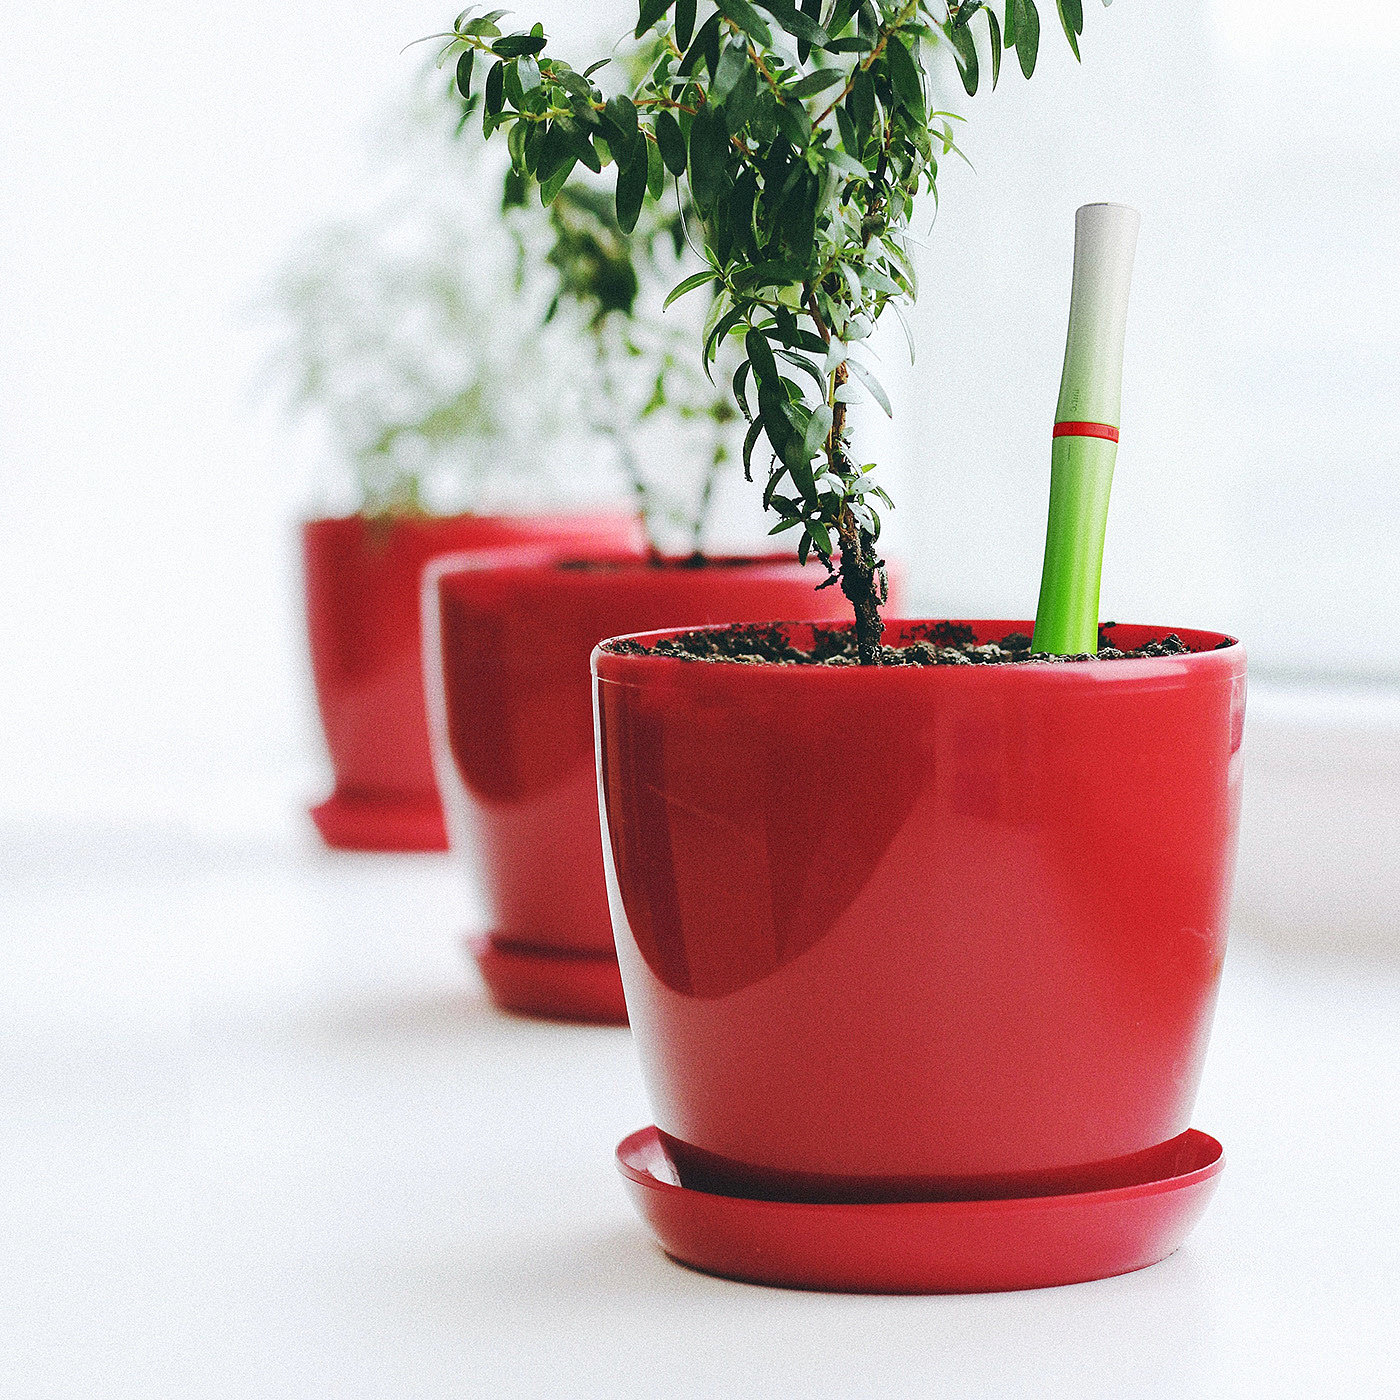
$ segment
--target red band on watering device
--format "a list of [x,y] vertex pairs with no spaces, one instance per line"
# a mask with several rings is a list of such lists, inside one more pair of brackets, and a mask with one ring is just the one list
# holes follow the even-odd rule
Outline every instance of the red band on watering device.
[[1052,437],[1075,436],[1101,438],[1118,444],[1120,438],[1119,428],[1108,424],[1092,422],[1067,422],[1055,423]]

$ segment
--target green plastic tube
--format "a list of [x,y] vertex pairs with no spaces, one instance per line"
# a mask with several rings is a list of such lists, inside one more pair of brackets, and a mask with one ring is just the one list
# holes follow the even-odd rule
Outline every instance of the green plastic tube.
[[1124,342],[1133,263],[1140,220],[1136,210],[1117,204],[1092,204],[1077,210],[1074,270],[1066,350],[1053,443],[1050,499],[1042,580],[1033,641],[1034,650],[1058,655],[1097,652],[1101,569],[1111,489],[1118,448]]

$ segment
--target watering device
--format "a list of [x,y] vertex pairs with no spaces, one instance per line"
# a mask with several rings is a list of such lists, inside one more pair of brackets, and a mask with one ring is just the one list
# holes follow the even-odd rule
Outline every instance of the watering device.
[[1033,651],[1063,655],[1092,654],[1098,650],[1098,616],[1102,559],[1111,489],[1118,448],[1124,344],[1133,263],[1140,222],[1139,212],[1122,204],[1088,204],[1077,210],[1073,281],[1064,367],[1053,435],[1051,491],[1043,572],[1033,640]]

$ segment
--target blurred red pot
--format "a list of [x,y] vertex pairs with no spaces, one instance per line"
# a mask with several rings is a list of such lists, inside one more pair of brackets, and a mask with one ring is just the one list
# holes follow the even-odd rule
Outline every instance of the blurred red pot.
[[[628,1008],[656,1121],[685,1185],[720,1194],[821,1202],[980,1199],[1089,1190],[1150,1176],[1154,1153],[1167,1171],[1190,1119],[1222,967],[1239,804],[1246,656],[1217,633],[1180,632],[1195,654],[1082,663],[867,668],[706,663],[596,650],[593,659],[607,877]],[[971,622],[980,642],[1031,629],[1029,623]],[[1165,632],[1124,625],[1111,635],[1126,650]],[[919,623],[891,622],[885,642],[916,639]]]
[[[462,846],[474,856],[491,914],[491,933],[473,947],[493,998],[506,1009],[569,1019],[621,1023],[626,1019],[603,874],[588,657],[603,636],[662,625],[693,626],[724,619],[759,621],[796,617],[823,619],[844,615],[848,606],[837,588],[815,589],[824,576],[817,566],[801,567],[791,558],[638,561],[624,558],[575,566],[522,551],[468,560],[465,569],[445,560],[430,571],[425,608],[439,610],[442,677],[443,786],[464,828]],[[460,785],[460,804],[447,789],[454,778]]]
[[444,819],[434,780],[424,704],[419,612],[421,574],[429,560],[445,553],[522,542],[565,543],[573,553],[596,547],[610,552],[640,543],[637,522],[623,514],[522,517],[463,516],[370,518],[360,515],[309,521],[302,528],[308,630],[317,699],[335,776],[334,795],[313,809],[312,816],[328,845],[345,849],[389,851],[446,849]]

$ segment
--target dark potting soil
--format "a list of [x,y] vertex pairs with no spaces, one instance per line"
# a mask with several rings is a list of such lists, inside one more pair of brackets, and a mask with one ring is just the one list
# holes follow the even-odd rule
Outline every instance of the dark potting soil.
[[[854,628],[814,627],[812,650],[795,648],[777,626],[754,624],[715,630],[690,630],[647,647],[630,638],[608,643],[607,650],[623,655],[653,655],[693,661],[721,661],[751,664],[858,666]],[[880,664],[896,666],[1031,664],[1067,664],[1086,661],[1162,657],[1189,653],[1192,649],[1174,633],[1129,652],[1112,647],[1107,634],[1112,622],[1100,627],[1100,649],[1096,654],[1060,655],[1031,652],[1031,637],[1015,631],[994,642],[978,644],[971,628],[957,623],[942,622],[915,626],[916,640],[880,649]]]

